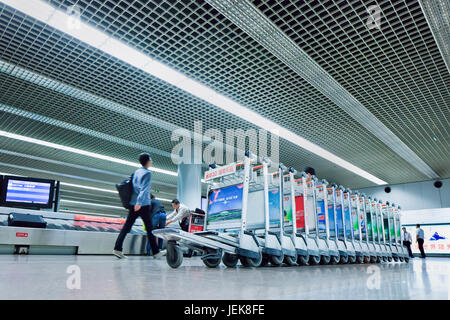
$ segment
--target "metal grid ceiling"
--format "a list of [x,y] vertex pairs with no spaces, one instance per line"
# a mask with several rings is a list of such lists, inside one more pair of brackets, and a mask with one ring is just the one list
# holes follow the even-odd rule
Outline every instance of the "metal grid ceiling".
[[[211,59],[194,59],[186,53],[195,51],[194,58],[201,54],[198,47],[189,46],[182,50],[173,48],[180,44],[176,42],[171,48],[164,42],[165,50],[174,50],[171,55],[162,53],[157,58],[166,62],[173,60],[178,62],[171,65],[198,79],[205,78],[212,79],[207,83],[217,90],[228,94],[248,107],[252,107],[261,113],[325,147],[361,167],[368,168],[364,165],[375,162],[384,163],[383,159],[390,159],[397,156],[385,147],[384,153],[379,151],[380,143],[363,128],[352,121],[333,104],[299,78],[292,75],[290,71],[279,62],[271,60],[270,54],[266,53],[238,30],[234,30],[235,35],[231,32],[229,24],[225,19],[220,32],[231,33],[236,38],[235,51],[226,50],[232,47],[224,42],[227,38],[222,35],[218,35],[215,39],[218,43],[222,43],[222,50],[211,51],[209,47],[203,51],[208,51],[218,59],[226,55],[222,64],[215,63],[219,60]],[[108,85],[104,84],[98,93],[115,100],[120,99],[129,105],[129,100],[137,97],[123,97],[132,91],[137,91],[141,84],[150,77],[118,61],[114,61],[116,65],[122,65],[122,71],[115,70],[115,74],[110,74],[110,68],[105,68],[110,57],[103,57],[107,62],[101,61],[96,55],[103,56],[98,52],[88,52],[89,48],[79,49],[78,57],[75,49],[69,50],[61,60],[65,62],[59,70],[55,64],[58,56],[56,52],[51,52],[51,48],[46,48],[47,56],[52,58],[52,70],[46,69],[44,51],[40,52],[38,48],[33,48],[33,55],[39,59],[31,57],[29,61],[24,61],[26,56],[25,51],[18,46],[21,54],[20,59],[16,58],[14,62],[25,66],[72,84],[76,83],[78,87],[83,87],[95,92],[95,87],[100,87],[105,80],[109,80]],[[241,121],[209,106],[204,109],[212,109],[213,114],[192,113],[189,99],[196,100],[175,89],[161,83],[159,88],[148,88],[149,84],[145,82],[144,87],[140,92],[146,91],[153,95],[164,95],[164,102],[176,93],[186,96],[183,105],[168,109],[164,107],[161,117],[169,121],[182,115],[188,124],[193,122],[193,115],[207,119],[209,126],[222,128],[233,127],[246,127]],[[398,159],[399,166],[408,168],[413,181],[424,178],[403,161]],[[298,117],[304,114],[308,114],[315,126],[299,126]],[[123,90],[127,78],[123,73],[127,71],[132,74],[134,79],[143,79],[138,83],[127,84],[129,90]],[[399,171],[394,168],[390,175],[384,168],[376,172],[370,171],[381,178],[388,177],[393,178],[392,174]],[[147,43],[151,39],[146,39],[146,48],[152,48],[150,55],[154,56],[160,52],[163,48],[152,46],[152,43]],[[83,84],[82,79],[77,79],[79,73],[84,74],[93,74],[89,85]],[[43,31],[33,25],[34,32],[42,38],[45,33],[53,31],[46,27]],[[366,148],[355,151],[361,143],[359,141],[366,143],[370,141],[367,145],[374,146],[372,154]],[[81,69],[80,63],[91,60],[90,73]],[[64,43],[66,50],[73,41],[52,39],[58,43]],[[226,117],[233,119],[227,122],[223,121],[217,123],[214,119],[225,119]],[[122,89],[120,94],[112,95],[115,90],[119,85]],[[124,32],[125,27],[121,25],[122,29],[118,29],[116,36]],[[192,25],[201,29],[201,25],[191,20]],[[91,7],[85,7],[84,11],[87,16]],[[40,45],[51,40],[39,39]],[[126,29],[126,35],[133,35],[133,31]],[[353,132],[341,129],[352,126]],[[200,68],[200,60],[204,60],[205,67]],[[280,77],[289,79],[285,82],[279,82]],[[357,143],[342,143],[342,141],[357,141]],[[201,37],[196,29],[191,34],[197,34],[197,37]],[[341,119],[341,125],[337,124],[335,118]],[[107,92],[101,91],[106,87],[112,89]],[[110,11],[107,16],[114,16],[114,11]],[[251,50],[254,56],[246,58]],[[153,83],[161,82],[159,80],[149,79]],[[242,59],[244,63],[232,63]],[[52,32],[49,37],[57,37]],[[246,46],[249,50],[240,50]],[[176,61],[177,53],[181,55]],[[17,25],[24,24],[21,20]],[[222,66],[226,71],[219,70]],[[185,110],[179,110],[185,105]],[[85,3],[77,2],[81,6]],[[208,8],[212,13],[215,10]],[[191,8],[193,3],[188,3]],[[363,160],[364,154],[368,155]],[[202,19],[198,15],[196,19]],[[184,19],[179,23],[185,23]],[[17,50],[14,56],[18,56]],[[153,103],[156,99],[150,99]],[[323,108],[324,105],[331,108]],[[82,49],[83,55],[79,54]],[[119,10],[117,6],[113,9]],[[79,42],[74,44],[80,46]],[[73,55],[67,57],[68,53]],[[94,61],[92,57],[98,58]],[[75,64],[77,69],[73,70]],[[95,1],[91,5],[96,5]],[[174,113],[169,112],[174,109]],[[100,15],[97,11],[96,15]]]
[[[424,176],[385,146],[335,105],[203,1],[49,1],[62,9],[74,3],[81,7],[83,20],[140,49],[149,55],[202,82],[384,180],[394,183],[422,180]],[[448,98],[449,76],[443,72],[435,44],[430,41],[429,30],[412,3],[413,26],[408,25],[398,43],[410,49],[399,63],[395,47],[374,41],[357,41],[350,37],[365,33],[357,19],[348,19],[343,37],[353,40],[330,40],[329,29],[319,18],[328,14],[315,2],[308,2],[307,22],[291,20],[283,12],[295,12],[286,2],[255,2],[256,5],[291,37],[337,80],[442,176],[449,176],[448,158],[443,159],[448,148],[448,136],[443,136],[448,125]],[[195,120],[204,120],[204,128],[253,128],[253,126],[110,56],[72,39],[5,6],[0,5],[0,59],[137,110],[143,111],[171,123],[191,129]],[[173,146],[168,132],[133,120],[143,130],[130,130],[130,119],[90,104],[0,73],[0,103],[71,123],[103,133],[170,152]],[[77,139],[72,131],[45,125],[38,122],[2,113],[0,129],[80,148],[133,161],[138,150],[84,135]],[[306,165],[316,165],[320,176],[355,188],[372,184],[287,142],[280,141],[281,161],[299,169]],[[97,168],[105,166],[104,162],[57,151],[50,156],[73,163],[80,163]],[[49,156],[46,149],[13,140],[5,142],[4,148],[18,148],[34,155]],[[425,135],[420,131],[432,122],[438,129],[437,142],[424,143],[424,138],[415,140],[413,135]],[[416,104],[429,98],[433,112],[425,113]],[[167,158],[161,157],[157,166],[176,169]],[[124,172],[123,166],[108,163],[108,171]],[[420,60],[411,54],[424,47],[429,56],[419,56]],[[376,69],[374,53],[381,57],[382,69]],[[411,47],[411,39],[422,39],[422,44]],[[413,93],[409,98],[401,91],[402,85]],[[385,71],[403,64],[404,70],[392,69],[392,76]],[[408,74],[417,69],[420,73],[417,79]],[[421,69],[409,61],[422,62]],[[351,52],[344,52],[350,45],[354,46]],[[403,26],[396,24],[399,35]],[[388,88],[387,94],[379,88]],[[401,108],[412,105],[411,110]],[[175,178],[164,176],[160,180]],[[335,10],[330,15],[342,13]],[[341,1],[338,7],[346,7]],[[399,19],[395,15],[387,19]],[[431,154],[422,154],[427,149]]]
[[420,6],[419,1],[376,1],[381,10],[381,30],[367,28],[368,6],[375,3],[366,1],[307,1],[303,2],[254,0],[253,3],[276,25],[378,118],[439,174],[446,177],[450,175],[449,159],[450,155],[450,76]]

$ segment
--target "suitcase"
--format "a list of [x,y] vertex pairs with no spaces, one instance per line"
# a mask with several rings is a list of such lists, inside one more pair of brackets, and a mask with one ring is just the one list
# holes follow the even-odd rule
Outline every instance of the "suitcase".
[[8,226],[20,227],[39,228],[46,228],[47,224],[47,223],[43,218],[41,215],[30,214],[16,213],[13,212],[9,214],[8,221]]

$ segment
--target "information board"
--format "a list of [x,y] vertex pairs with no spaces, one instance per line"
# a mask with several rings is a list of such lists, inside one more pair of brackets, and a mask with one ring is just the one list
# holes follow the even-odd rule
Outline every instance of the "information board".
[[[421,223],[421,227],[424,232],[424,250],[426,254],[439,254],[446,255],[450,254],[450,224],[436,225],[422,225]],[[411,247],[413,252],[418,254],[420,253],[418,245],[415,241],[416,237],[416,226],[406,226],[407,231],[412,235],[413,243]]]

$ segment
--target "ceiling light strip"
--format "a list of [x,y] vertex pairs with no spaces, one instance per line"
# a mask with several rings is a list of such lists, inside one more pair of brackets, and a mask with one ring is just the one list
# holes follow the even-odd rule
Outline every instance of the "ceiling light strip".
[[[32,138],[0,130],[0,136],[40,145],[47,147],[65,151],[99,159],[117,163],[127,165],[133,167],[141,167],[141,165],[134,162],[112,157],[91,152],[79,149],[61,145],[42,140]],[[176,172],[170,171],[154,167],[150,167],[150,170],[153,171],[173,176],[177,176],[179,174]]]

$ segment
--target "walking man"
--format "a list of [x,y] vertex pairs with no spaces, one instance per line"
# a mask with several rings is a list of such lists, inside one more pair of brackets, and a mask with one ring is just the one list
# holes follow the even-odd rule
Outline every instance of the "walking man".
[[152,229],[150,206],[151,173],[149,169],[152,165],[152,161],[150,155],[145,153],[139,155],[139,161],[142,166],[135,171],[132,177],[132,194],[131,196],[129,213],[125,223],[116,241],[113,253],[118,259],[127,258],[123,253],[123,243],[126,236],[130,231],[137,218],[140,216],[145,226],[152,251],[153,257],[157,258],[163,255],[159,250],[155,237],[152,234]]
[[420,228],[420,224],[417,224],[416,227],[416,242],[418,243],[419,249],[421,253],[421,258],[426,258],[426,257],[423,246],[424,240],[424,233],[423,229]]
[[402,236],[403,241],[403,245],[406,247],[407,247],[409,257],[411,258],[415,258],[414,257],[412,253],[411,246],[412,242],[412,238],[411,234],[408,231],[407,232],[405,227],[402,228],[403,232],[403,238]]

